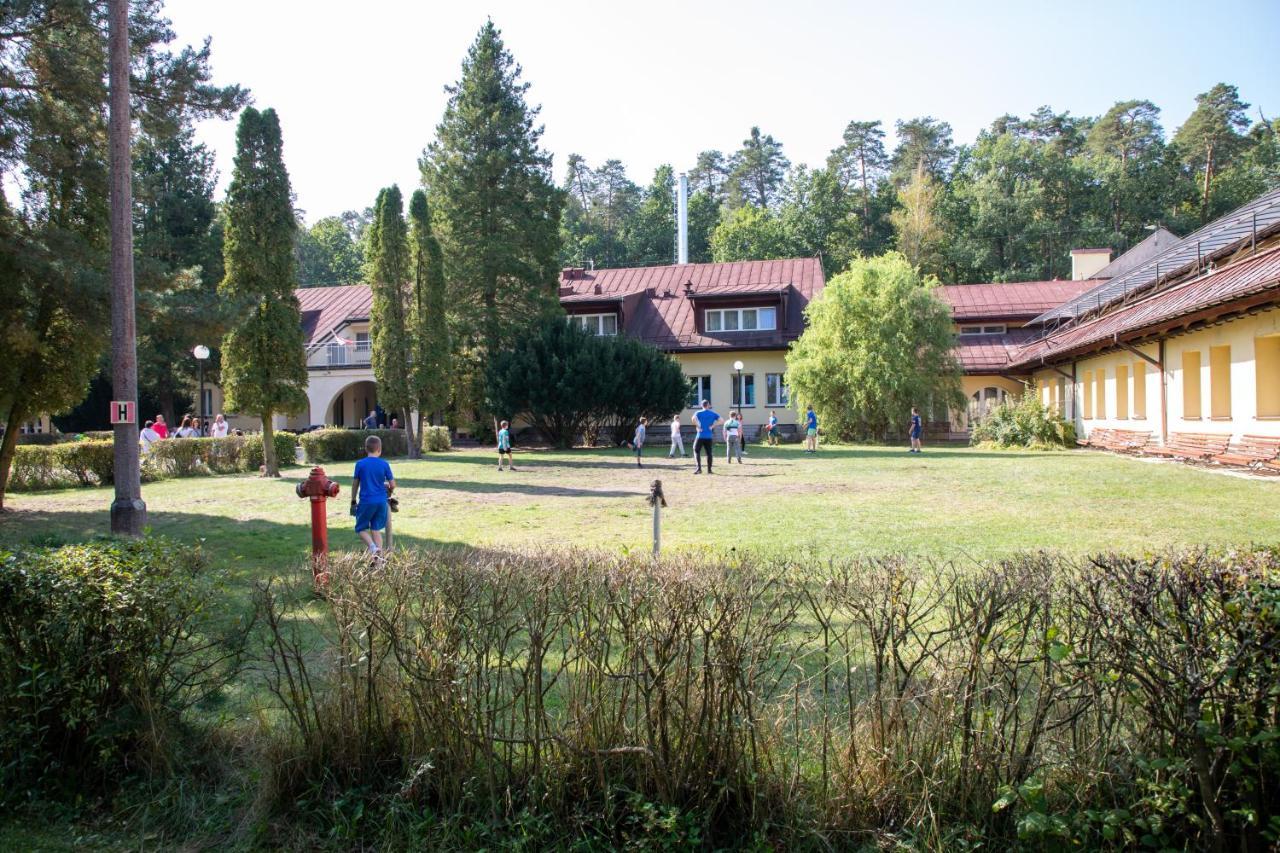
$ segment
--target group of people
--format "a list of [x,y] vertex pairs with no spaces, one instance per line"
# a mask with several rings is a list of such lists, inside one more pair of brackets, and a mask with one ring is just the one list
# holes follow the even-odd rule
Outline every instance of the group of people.
[[[154,419],[146,421],[139,433],[139,442],[144,453],[149,453],[156,442],[169,438],[227,437],[232,431],[220,412],[211,422],[207,418],[203,423],[200,418],[192,415],[184,415],[179,425],[171,434],[163,414],[157,414]],[[234,434],[243,435],[241,431],[237,429]]]

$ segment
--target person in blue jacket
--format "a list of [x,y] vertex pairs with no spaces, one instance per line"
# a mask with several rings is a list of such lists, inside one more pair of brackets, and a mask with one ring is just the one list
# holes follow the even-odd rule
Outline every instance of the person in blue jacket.
[[708,474],[712,473],[714,434],[713,429],[721,417],[711,409],[710,401],[704,399],[701,403],[701,409],[694,414],[693,420],[697,428],[697,433],[694,444],[693,453],[697,467],[694,473],[699,475],[702,471],[700,452],[705,453]]

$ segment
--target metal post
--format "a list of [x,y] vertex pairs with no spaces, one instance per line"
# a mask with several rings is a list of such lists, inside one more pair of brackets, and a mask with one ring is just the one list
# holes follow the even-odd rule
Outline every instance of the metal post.
[[198,359],[199,388],[199,402],[198,409],[200,418],[201,434],[207,429],[207,415],[205,408],[203,366],[204,359]]
[[657,558],[660,554],[661,542],[661,509],[667,505],[663,491],[661,480],[654,480],[651,485],[651,492],[647,499],[653,510],[653,557]]
[[[112,367],[113,400],[137,402],[136,327],[132,229],[131,146],[129,28],[129,0],[109,0],[109,170]],[[116,423],[113,428],[114,449],[113,464],[115,497],[110,510],[110,529],[116,535],[140,536],[146,524],[146,506],[141,496],[139,446],[139,434],[135,407],[133,423]]]

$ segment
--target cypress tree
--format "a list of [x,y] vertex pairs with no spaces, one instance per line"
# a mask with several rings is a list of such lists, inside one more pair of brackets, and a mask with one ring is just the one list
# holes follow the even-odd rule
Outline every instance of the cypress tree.
[[422,434],[420,418],[442,412],[448,403],[451,366],[449,333],[445,308],[445,280],[443,254],[439,242],[433,232],[428,199],[424,190],[416,190],[411,197],[409,211],[414,274],[414,293],[411,325],[414,348],[413,386],[419,413],[419,441]]
[[222,381],[229,409],[258,413],[262,419],[265,472],[269,477],[280,475],[273,442],[273,416],[278,413],[294,413],[306,408],[307,373],[299,304],[294,292],[297,282],[294,248],[297,224],[293,212],[289,179],[282,158],[282,141],[278,118],[273,108],[260,112],[251,107],[243,112],[237,131],[237,147],[232,182],[227,195],[224,252],[225,276],[218,290],[230,302],[233,318],[222,345]]
[[381,191],[377,198],[371,239],[370,278],[373,300],[370,322],[372,349],[372,365],[375,376],[379,401],[386,409],[400,412],[404,417],[410,456],[418,456],[411,413],[417,403],[413,389],[412,349],[408,322],[407,285],[409,270],[408,238],[401,191],[394,185]]
[[451,299],[464,333],[490,354],[511,343],[516,331],[538,315],[555,311],[560,241],[559,224],[564,195],[551,183],[550,156],[538,147],[542,129],[533,124],[540,110],[525,103],[528,84],[520,81],[521,70],[503,44],[498,30],[490,20],[483,26],[463,63],[461,80],[446,90],[451,95],[435,138],[420,163],[438,222],[447,278],[457,290]]

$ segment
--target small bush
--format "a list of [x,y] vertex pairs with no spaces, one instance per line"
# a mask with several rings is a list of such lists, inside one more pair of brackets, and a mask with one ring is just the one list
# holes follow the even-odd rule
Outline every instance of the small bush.
[[19,434],[17,441],[17,445],[22,446],[48,446],[69,440],[69,438],[59,433],[35,433],[33,434]]
[[212,590],[203,559],[196,550],[153,539],[0,553],[0,793],[0,800],[22,797],[42,788],[64,786],[80,795],[122,773],[155,767],[173,743],[171,739],[186,707],[220,690],[237,670],[244,632],[217,639],[210,637],[207,607]]
[[58,445],[52,449],[52,456],[56,464],[74,475],[78,483],[85,486],[100,484],[105,485],[113,483],[114,471],[114,442],[109,440],[83,440]]
[[[299,436],[293,433],[277,431],[273,434],[274,444],[278,463],[281,468],[292,466],[296,464],[296,449],[299,445]],[[254,472],[258,471],[264,463],[262,448],[262,435],[259,433],[248,437],[244,446],[244,466],[242,470]]]
[[326,428],[301,435],[301,443],[308,463],[320,463],[357,460],[365,455],[364,444],[366,437],[376,435],[383,441],[383,457],[407,456],[408,448],[407,437],[404,430],[351,430],[339,428]]
[[1076,438],[1074,426],[1044,404],[1035,394],[1029,391],[1015,398],[1008,397],[971,426],[971,443],[975,445],[986,444],[1000,447],[1053,448],[1074,446]]
[[226,439],[196,438],[169,438],[152,444],[150,459],[165,475],[175,477],[188,477],[210,472],[204,461],[204,457],[208,454],[206,449],[210,443]]
[[445,452],[451,449],[451,438],[449,428],[445,426],[428,426],[424,428],[423,447],[429,452]]
[[39,445],[19,445],[15,448],[8,487],[12,491],[26,491],[48,489],[73,485],[77,482],[73,474],[64,470],[58,463],[52,447]]

